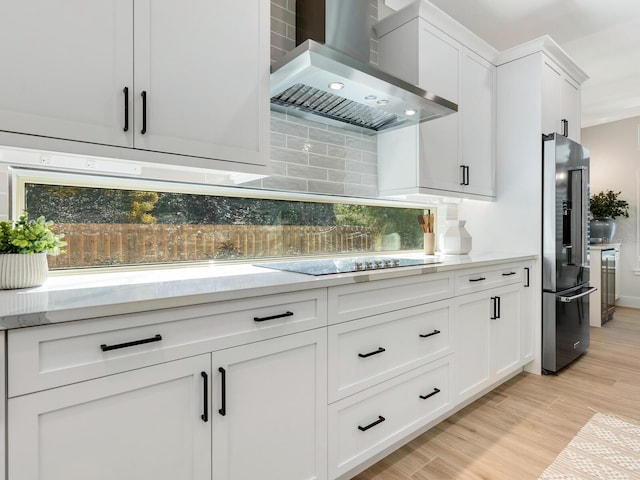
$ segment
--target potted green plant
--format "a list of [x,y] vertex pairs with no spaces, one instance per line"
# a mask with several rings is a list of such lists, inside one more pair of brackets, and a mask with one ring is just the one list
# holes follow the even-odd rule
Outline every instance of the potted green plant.
[[48,275],[47,254],[57,254],[61,252],[60,248],[67,244],[62,239],[64,235],[54,233],[51,229],[52,222],[42,217],[30,220],[26,211],[15,221],[0,221],[0,289],[26,288],[43,284]]
[[606,243],[610,242],[615,234],[616,228],[616,222],[613,220],[618,217],[629,217],[628,209],[629,205],[627,201],[619,199],[621,192],[616,192],[609,190],[591,196],[590,201],[590,210],[592,218],[590,225],[590,234],[593,243]]

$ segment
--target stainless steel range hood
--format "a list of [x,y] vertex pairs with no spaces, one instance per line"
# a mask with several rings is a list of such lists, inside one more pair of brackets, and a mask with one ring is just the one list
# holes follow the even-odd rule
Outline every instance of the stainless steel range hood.
[[[297,32],[299,45],[271,67],[271,108],[293,115],[369,134],[419,123],[444,116],[457,111],[457,105],[378,69],[368,62],[370,29],[369,0],[297,0],[296,5]],[[324,45],[308,37],[326,41]]]

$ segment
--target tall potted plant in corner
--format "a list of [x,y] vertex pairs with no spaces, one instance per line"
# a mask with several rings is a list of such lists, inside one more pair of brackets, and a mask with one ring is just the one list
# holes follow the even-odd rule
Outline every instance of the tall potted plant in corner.
[[590,197],[590,210],[592,218],[590,225],[590,235],[595,244],[599,242],[606,243],[610,242],[615,234],[616,228],[615,218],[620,217],[629,218],[628,210],[629,206],[628,202],[617,198],[621,195],[620,191],[616,192],[609,190],[605,192],[603,191]]
[[48,274],[48,266],[46,254],[60,254],[60,248],[66,245],[61,234],[55,234],[50,228],[53,222],[47,221],[43,216],[35,219],[28,219],[28,213],[24,212],[17,221],[0,221],[0,289],[10,289],[31,287],[41,285],[46,281]]

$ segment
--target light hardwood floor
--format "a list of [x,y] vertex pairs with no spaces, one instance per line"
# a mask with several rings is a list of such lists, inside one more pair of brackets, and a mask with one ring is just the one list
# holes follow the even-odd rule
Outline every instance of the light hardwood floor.
[[597,412],[608,413],[640,421],[640,310],[618,307],[614,319],[601,328],[591,328],[591,344],[588,352],[557,375],[541,376],[524,373],[520,374],[382,460],[357,476],[355,480],[440,480],[455,479],[474,480],[481,479],[536,480],[593,414]]

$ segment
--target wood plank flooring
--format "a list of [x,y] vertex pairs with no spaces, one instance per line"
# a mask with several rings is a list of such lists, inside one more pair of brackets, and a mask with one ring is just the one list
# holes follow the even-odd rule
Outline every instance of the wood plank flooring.
[[617,307],[615,318],[600,328],[591,328],[591,345],[586,354],[557,375],[541,376],[524,373],[519,375],[465,408],[355,477],[355,480],[476,480],[481,479],[536,480],[593,414],[597,412],[608,413],[640,421],[640,310]]

